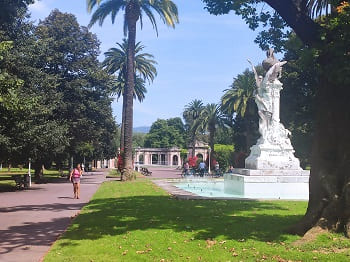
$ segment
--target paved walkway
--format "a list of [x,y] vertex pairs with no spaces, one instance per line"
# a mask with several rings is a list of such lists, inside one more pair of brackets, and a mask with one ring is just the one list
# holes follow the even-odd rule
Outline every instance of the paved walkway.
[[152,176],[149,176],[149,178],[165,179],[176,178],[181,178],[181,176],[182,170],[180,169],[165,167],[148,167],[148,170],[152,172]]
[[105,173],[101,172],[93,172],[83,176],[81,184],[81,194],[80,199],[73,199],[72,184],[65,180],[60,183],[36,184],[29,190],[0,193],[0,261],[5,262],[35,262],[40,261],[49,249],[52,244],[65,230],[71,221],[71,217],[75,216],[85,204],[87,204],[99,186],[105,179]]

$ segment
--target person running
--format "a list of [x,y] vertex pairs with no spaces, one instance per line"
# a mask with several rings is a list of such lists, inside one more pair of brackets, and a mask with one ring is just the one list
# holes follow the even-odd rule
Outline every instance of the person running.
[[73,184],[74,197],[75,199],[79,199],[80,193],[80,179],[83,172],[81,168],[80,164],[77,164],[76,168],[73,169],[70,174],[70,180]]

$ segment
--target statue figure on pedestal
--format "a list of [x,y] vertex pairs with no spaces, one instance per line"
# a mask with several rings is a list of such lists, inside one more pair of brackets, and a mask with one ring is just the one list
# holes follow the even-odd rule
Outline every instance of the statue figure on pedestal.
[[[259,118],[259,132],[261,136],[258,140],[256,145],[251,148],[251,154],[246,160],[246,168],[247,164],[254,167],[273,168],[290,167],[295,169],[300,168],[298,159],[295,158],[293,154],[294,151],[289,138],[290,133],[280,122],[280,92],[283,86],[279,79],[281,76],[282,70],[282,66],[288,62],[284,61],[280,61],[275,58],[273,54],[273,49],[269,49],[267,52],[267,58],[262,63],[265,70],[267,71],[265,77],[258,76],[257,72],[250,60],[248,60],[254,73],[257,89],[255,92],[255,101],[257,105]],[[276,164],[272,159],[273,157],[285,158]]]

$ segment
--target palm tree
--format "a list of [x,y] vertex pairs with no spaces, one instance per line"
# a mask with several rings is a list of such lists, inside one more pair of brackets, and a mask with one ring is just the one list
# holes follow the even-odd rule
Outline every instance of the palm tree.
[[[224,113],[230,116],[233,116],[237,119],[243,119],[243,123],[245,132],[245,147],[244,151],[248,152],[250,147],[254,141],[252,141],[257,130],[253,130],[249,125],[253,122],[253,118],[257,115],[256,111],[256,107],[254,97],[256,86],[255,78],[253,73],[247,69],[243,73],[238,75],[234,80],[232,84],[230,89],[224,90],[224,94],[221,99],[221,108]],[[264,70],[259,66],[255,69],[260,73]]]
[[196,120],[201,123],[200,124],[201,128],[209,133],[209,145],[212,150],[211,151],[211,159],[213,159],[214,149],[214,140],[215,134],[217,127],[224,127],[226,118],[224,114],[221,111],[221,110],[220,106],[214,103],[210,103],[212,104],[207,104],[203,109],[201,113],[201,117]]
[[[124,95],[126,84],[127,53],[128,52],[127,45],[127,40],[123,38],[123,44],[116,43],[118,47],[114,48],[110,48],[105,54],[105,59],[102,64],[106,69],[109,73],[113,74],[118,72],[116,84],[114,90],[116,94],[118,99],[123,95],[123,99],[122,122],[121,131],[120,148],[123,149],[124,147],[124,130],[125,114],[124,105],[126,96]],[[156,61],[152,59],[154,58],[153,55],[146,53],[140,53],[145,47],[138,42],[135,47],[135,60],[134,64],[135,80],[135,84],[133,96],[135,100],[137,98],[141,102],[144,100],[146,91],[145,81],[152,82],[157,74],[157,71],[155,67]]]
[[186,123],[187,129],[189,132],[191,142],[192,146],[192,157],[196,156],[195,155],[195,146],[199,129],[200,127],[200,122],[196,120],[199,119],[201,115],[201,113],[204,107],[202,101],[197,99],[196,99],[192,101],[187,105],[186,105],[184,110],[183,115],[184,118]]
[[124,167],[123,172],[126,172],[127,178],[131,177],[132,169],[132,139],[133,117],[133,98],[135,82],[134,62],[135,56],[136,26],[137,21],[140,20],[142,27],[143,23],[142,18],[144,13],[148,17],[154,29],[158,32],[155,18],[152,12],[152,10],[159,14],[162,21],[169,26],[175,27],[175,23],[178,23],[178,13],[177,6],[170,0],[87,0],[88,11],[91,12],[97,5],[97,8],[92,15],[89,25],[90,27],[97,22],[102,25],[106,17],[110,15],[113,24],[115,21],[116,16],[120,11],[124,11],[124,34],[128,36],[128,45],[126,73],[126,79],[125,102],[123,106],[125,109],[124,128],[125,132],[124,139],[124,154],[123,159]]

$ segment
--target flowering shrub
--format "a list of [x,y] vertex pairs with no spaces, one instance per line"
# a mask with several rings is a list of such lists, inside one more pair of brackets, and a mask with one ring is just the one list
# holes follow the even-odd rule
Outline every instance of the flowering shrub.
[[188,160],[189,166],[193,168],[194,166],[195,168],[198,157],[196,156],[192,157],[189,157]]

